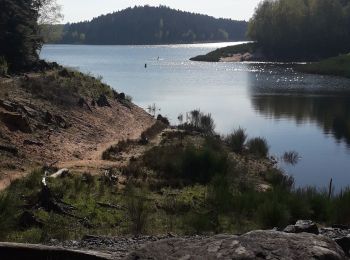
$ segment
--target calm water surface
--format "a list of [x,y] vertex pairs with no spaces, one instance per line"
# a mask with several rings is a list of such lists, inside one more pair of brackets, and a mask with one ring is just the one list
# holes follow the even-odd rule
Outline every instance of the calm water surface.
[[[327,186],[331,177],[338,190],[350,184],[350,80],[340,78],[302,74],[293,71],[290,64],[242,63],[211,63],[191,62],[188,58],[211,51],[228,43],[214,44],[155,46],[98,46],[52,45],[45,46],[41,54],[43,58],[96,75],[103,75],[103,80],[120,92],[124,92],[132,96],[135,103],[144,108],[154,103],[161,109],[161,113],[169,117],[173,123],[177,123],[177,115],[199,107],[202,111],[212,113],[216,123],[216,129],[220,134],[225,134],[240,126],[246,129],[250,136],[262,136],[267,138],[273,155],[280,156],[286,151],[293,150],[298,151],[303,159],[295,166],[281,165],[287,172],[295,177],[297,186],[313,185],[321,188]],[[147,62],[147,69],[143,68]]]

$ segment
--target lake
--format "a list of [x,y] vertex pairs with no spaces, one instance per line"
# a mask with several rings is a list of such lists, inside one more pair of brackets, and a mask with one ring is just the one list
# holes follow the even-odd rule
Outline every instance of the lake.
[[216,124],[217,133],[226,134],[240,126],[246,129],[250,137],[261,136],[267,139],[271,148],[271,154],[279,157],[286,151],[295,150],[303,157],[296,166],[281,164],[287,173],[294,176],[297,186],[313,185],[321,188],[327,186],[331,178],[337,190],[350,185],[350,80],[336,77],[310,75],[294,72],[291,64],[255,63],[206,63],[189,61],[189,58],[230,44],[226,43],[208,44],[153,46],[90,46],[68,45],[45,45],[41,53],[42,58],[103,77],[103,81],[109,84],[118,91],[132,96],[135,103],[144,108],[152,104],[161,109],[159,113],[170,118],[172,123],[176,124],[178,115],[197,108],[212,114]]

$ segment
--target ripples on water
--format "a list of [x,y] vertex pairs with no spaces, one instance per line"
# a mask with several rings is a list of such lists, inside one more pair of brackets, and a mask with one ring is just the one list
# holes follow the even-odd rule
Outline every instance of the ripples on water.
[[[235,127],[241,126],[247,129],[250,136],[265,136],[271,145],[271,152],[279,157],[286,151],[295,150],[302,156],[302,160],[295,166],[283,165],[287,172],[294,175],[298,186],[309,185],[326,186],[332,177],[338,189],[350,185],[350,80],[332,77],[302,74],[294,71],[291,64],[259,63],[202,63],[189,61],[189,58],[227,45],[227,43],[217,44],[155,46],[87,46],[53,45],[45,46],[42,52],[44,58],[97,75],[102,75],[106,82],[118,90],[131,94],[137,104],[144,108],[153,103],[162,109],[161,113],[168,116],[174,124],[179,113],[183,113],[199,107],[206,112],[211,112],[216,121],[217,129],[220,133],[228,133]],[[147,70],[143,67],[147,63]]]

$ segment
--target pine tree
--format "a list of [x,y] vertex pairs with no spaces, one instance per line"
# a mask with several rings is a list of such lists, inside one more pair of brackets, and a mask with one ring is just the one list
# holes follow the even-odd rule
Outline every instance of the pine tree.
[[4,57],[9,66],[10,71],[14,72],[22,70],[30,69],[34,64],[38,62],[39,58],[38,52],[42,46],[42,40],[39,34],[39,28],[37,23],[39,7],[41,6],[41,0],[0,0],[0,57]]

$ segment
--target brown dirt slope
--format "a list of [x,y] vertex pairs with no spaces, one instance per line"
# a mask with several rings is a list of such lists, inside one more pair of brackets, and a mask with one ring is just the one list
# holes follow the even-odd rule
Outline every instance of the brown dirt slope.
[[100,160],[102,152],[111,145],[125,139],[136,139],[147,129],[154,124],[155,120],[141,108],[126,100],[123,94],[118,94],[100,81],[80,73],[62,69],[57,71],[53,71],[42,74],[29,74],[8,79],[0,79],[0,190],[7,186],[13,179],[23,176],[36,167],[57,162],[57,165],[74,165],[76,161],[85,164]]

